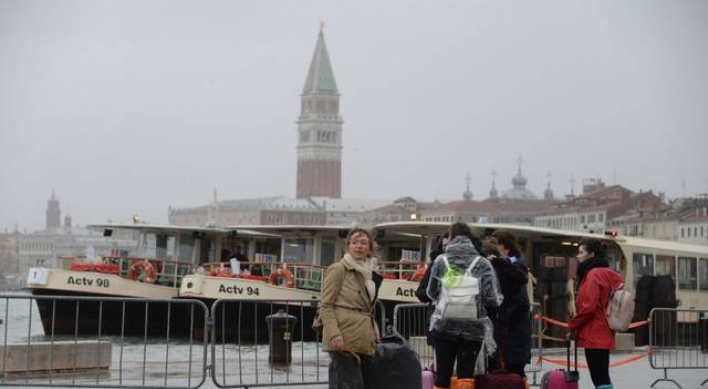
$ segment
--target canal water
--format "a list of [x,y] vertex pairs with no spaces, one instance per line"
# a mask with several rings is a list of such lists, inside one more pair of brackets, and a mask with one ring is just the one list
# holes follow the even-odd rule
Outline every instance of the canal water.
[[[285,366],[270,363],[270,348],[268,344],[250,344],[217,343],[213,348],[202,340],[170,339],[130,337],[103,337],[88,340],[112,343],[111,368],[101,370],[47,374],[34,374],[30,376],[19,374],[0,376],[0,387],[43,387],[48,384],[58,388],[122,386],[133,387],[189,388],[208,388],[261,385],[291,383],[290,387],[320,388],[327,384],[304,385],[307,382],[323,382],[327,380],[328,357],[322,353],[317,342],[292,342],[292,364]],[[17,298],[0,298],[0,342],[7,345],[20,344],[29,345],[39,342],[86,340],[85,336],[75,338],[71,336],[51,337],[44,335],[36,303],[33,299]],[[2,296],[29,296],[21,292],[15,293],[3,293]],[[203,367],[213,363],[214,377]]]

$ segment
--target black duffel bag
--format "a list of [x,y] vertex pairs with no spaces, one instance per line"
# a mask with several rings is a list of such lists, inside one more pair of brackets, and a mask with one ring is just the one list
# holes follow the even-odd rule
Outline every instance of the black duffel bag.
[[403,389],[420,388],[422,384],[422,371],[419,359],[415,351],[408,346],[408,342],[392,327],[390,326],[386,328],[385,334],[377,348],[370,365],[366,367],[365,376],[367,381],[366,386],[367,389]]

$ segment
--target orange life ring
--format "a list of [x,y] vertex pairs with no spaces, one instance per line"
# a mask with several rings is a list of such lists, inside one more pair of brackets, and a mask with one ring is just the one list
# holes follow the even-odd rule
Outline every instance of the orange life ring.
[[426,269],[421,267],[421,268],[416,269],[414,273],[410,276],[409,281],[419,281],[424,277],[426,270]]
[[231,271],[229,268],[225,268],[217,267],[219,268],[214,268],[209,272],[208,276],[217,277],[232,277]]
[[[289,288],[293,288],[295,284],[294,279],[293,273],[288,270],[289,269],[278,268],[270,274],[269,279],[269,283],[275,285],[281,286],[283,285]],[[281,278],[285,281],[282,283],[280,283],[279,280]]]
[[141,269],[144,273],[144,282],[150,283],[154,282],[155,278],[155,268],[150,262],[146,260],[142,260],[133,264],[129,269],[127,274],[127,278],[131,280],[137,280]]

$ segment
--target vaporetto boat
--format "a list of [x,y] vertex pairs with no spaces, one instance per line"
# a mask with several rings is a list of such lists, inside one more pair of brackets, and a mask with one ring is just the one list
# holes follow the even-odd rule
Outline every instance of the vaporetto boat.
[[[94,258],[78,257],[62,258],[62,268],[52,269],[39,266],[31,268],[28,277],[27,288],[36,296],[67,296],[132,298],[153,300],[181,298],[199,299],[210,307],[219,299],[243,299],[238,308],[229,313],[229,318],[238,318],[238,333],[245,339],[254,336],[255,330],[265,328],[265,316],[282,307],[299,317],[298,333],[308,339],[315,337],[308,326],[315,313],[325,267],[341,257],[349,226],[238,226],[223,228],[133,224],[96,224],[89,227],[103,232],[105,236],[121,237],[121,241],[135,241],[134,245],[118,247],[109,254]],[[186,311],[185,306],[154,302],[150,303],[150,312],[146,312],[144,305],[128,300],[122,303],[112,301],[101,304],[85,300],[79,307],[74,301],[58,299],[37,301],[45,333],[63,334],[86,333],[121,334],[129,336],[162,335],[168,325],[172,337],[202,336],[205,332],[205,319]],[[416,260],[409,263],[395,262],[380,291],[380,297],[389,307],[398,302],[413,302],[417,281],[406,280],[423,265]],[[246,255],[253,260],[241,264],[251,273],[235,274],[224,252],[238,245],[246,248]],[[297,309],[288,306],[288,302],[298,300],[314,301]],[[266,336],[263,330],[259,338]]]

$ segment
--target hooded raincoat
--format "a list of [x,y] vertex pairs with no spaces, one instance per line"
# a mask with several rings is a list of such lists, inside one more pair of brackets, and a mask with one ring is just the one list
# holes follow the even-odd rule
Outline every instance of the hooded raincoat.
[[624,283],[621,277],[616,271],[608,267],[590,269],[581,281],[576,299],[576,314],[568,324],[569,331],[577,332],[578,345],[585,348],[596,349],[613,349],[615,345],[614,332],[610,329],[605,313],[609,300],[611,289],[616,289]]
[[[430,337],[438,337],[451,339],[458,338],[475,341],[484,341],[485,337],[491,337],[492,324],[487,312],[487,307],[499,307],[504,299],[495,273],[487,258],[481,257],[470,273],[479,279],[480,290],[477,296],[477,320],[469,321],[446,319],[441,318],[442,312],[436,307],[430,321]],[[480,255],[468,237],[464,236],[457,236],[448,243],[446,254],[449,264],[463,270],[467,269],[472,263]],[[427,290],[427,294],[436,305],[442,289],[442,279],[447,269],[441,254],[435,260],[432,265],[430,279]]]

